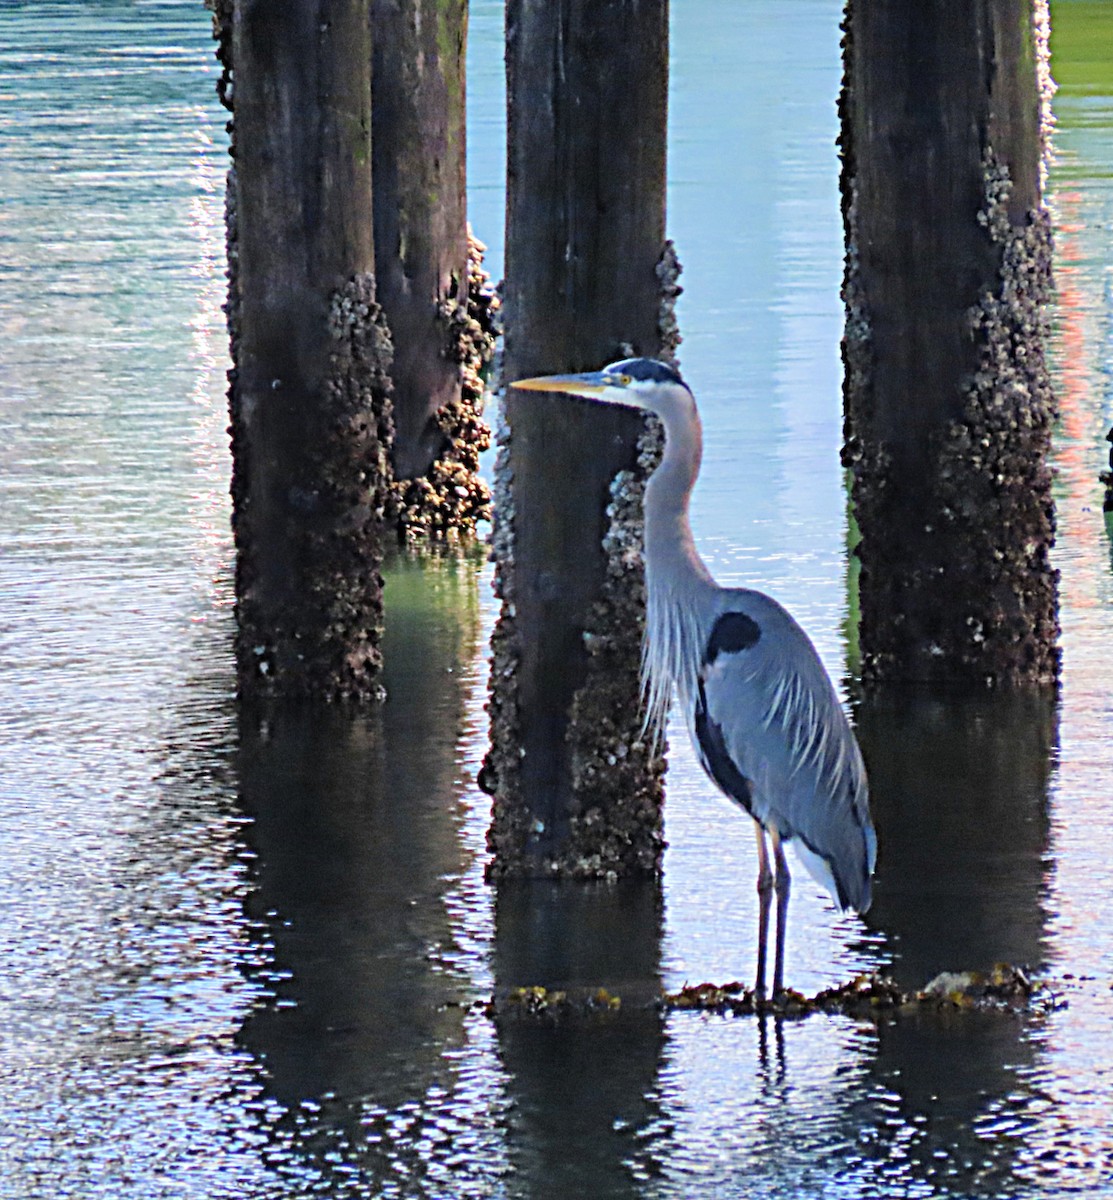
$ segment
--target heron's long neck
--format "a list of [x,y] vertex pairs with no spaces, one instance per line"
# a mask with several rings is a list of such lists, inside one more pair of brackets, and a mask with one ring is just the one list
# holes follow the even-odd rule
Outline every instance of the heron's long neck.
[[698,416],[691,420],[670,419],[671,414],[661,414],[665,432],[665,445],[662,461],[648,481],[645,500],[645,536],[648,582],[651,590],[665,587],[686,594],[695,586],[713,584],[710,574],[695,548],[688,516],[689,499],[699,471],[702,452],[702,433]]
[[688,516],[689,498],[699,470],[702,448],[700,420],[663,413],[665,447],[662,461],[647,483],[645,502],[645,543],[648,602],[646,639],[643,647],[642,676],[648,704],[647,725],[662,730],[674,684],[684,704],[692,694],[704,647],[700,644],[703,601],[717,586],[695,548]]

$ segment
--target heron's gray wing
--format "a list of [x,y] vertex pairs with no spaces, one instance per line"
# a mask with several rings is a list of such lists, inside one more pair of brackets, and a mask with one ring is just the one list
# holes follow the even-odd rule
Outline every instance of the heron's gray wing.
[[875,845],[868,812],[868,790],[860,752],[832,684],[808,637],[784,609],[759,593],[731,592],[729,609],[717,615],[708,638],[692,713],[692,734],[706,769],[725,792],[741,802],[762,824],[800,842],[804,860],[844,907],[867,908]]

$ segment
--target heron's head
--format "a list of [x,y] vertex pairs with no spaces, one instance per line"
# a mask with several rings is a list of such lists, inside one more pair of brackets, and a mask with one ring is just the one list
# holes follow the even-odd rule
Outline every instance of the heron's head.
[[676,370],[663,362],[646,358],[629,358],[610,364],[599,371],[576,374],[535,377],[516,381],[511,386],[524,390],[564,393],[600,402],[647,410],[665,417],[672,409],[694,407],[692,393]]

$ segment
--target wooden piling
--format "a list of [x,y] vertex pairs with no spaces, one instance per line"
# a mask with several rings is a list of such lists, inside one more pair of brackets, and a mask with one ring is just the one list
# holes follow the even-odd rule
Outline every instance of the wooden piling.
[[[644,602],[640,515],[634,497],[647,468],[637,445],[644,428],[637,414],[509,391],[496,482],[495,559],[502,610],[494,636],[490,702],[492,743],[482,780],[495,799],[491,836],[494,874],[608,877],[657,871],[663,845],[660,820],[662,758],[641,735],[638,669]],[[510,0],[507,6],[508,164],[504,378],[596,368],[625,355],[671,356],[675,346],[663,332],[670,314],[659,269],[664,251],[668,25],[667,0],[578,0],[554,6],[539,0]]]
[[845,464],[850,468],[859,542],[862,676],[868,682],[1051,683],[1058,673],[1057,574],[1050,562],[1054,523],[1048,455],[1055,404],[1045,357],[1051,265],[1050,222],[1041,194],[1048,111],[1046,0],[981,0],[960,6],[941,0],[853,0],[847,5],[842,113],[843,207],[847,248],[845,283]]
[[493,306],[498,306],[482,270],[482,246],[469,235],[466,207],[466,129],[465,60],[467,25],[467,0],[371,0],[373,63],[372,71],[373,163],[376,278],[379,298],[392,333],[394,352],[392,372],[395,437],[391,453],[394,475],[388,505],[388,520],[403,541],[452,540],[474,534],[477,521],[489,518],[489,490],[478,472],[479,454],[490,445],[490,431],[482,418],[485,370],[494,350]]
[[235,135],[229,219],[231,289],[228,303],[234,362],[230,394],[234,466],[233,517],[236,545],[237,662],[240,691],[247,695],[361,700],[379,692],[382,583],[379,570],[390,426],[389,380],[390,344],[375,297],[371,175],[371,54],[368,0],[335,0],[325,9],[307,0],[236,0],[231,13]]

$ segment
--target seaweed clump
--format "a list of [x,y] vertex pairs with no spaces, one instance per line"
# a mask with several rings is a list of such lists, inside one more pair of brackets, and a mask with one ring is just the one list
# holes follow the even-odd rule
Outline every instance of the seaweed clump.
[[[705,982],[662,994],[647,1006],[666,1013],[691,1012],[730,1017],[766,1016],[799,1019],[821,1014],[846,1016],[859,1020],[888,1020],[935,1014],[939,1016],[964,1013],[1045,1014],[1066,1006],[1064,998],[1051,982],[1035,981],[1021,967],[1000,962],[987,971],[942,972],[918,990],[905,991],[892,980],[876,973],[861,974],[838,986],[822,990],[810,996],[788,988],[772,998],[760,995],[736,981],[723,984]],[[487,1017],[548,1025],[609,1017],[632,1007],[606,988],[552,989],[538,985],[516,987],[482,1005]]]
[[621,998],[602,987],[580,992],[547,988],[539,984],[511,989],[504,998],[490,1000],[483,1009],[490,1018],[507,1018],[529,1023],[556,1024],[570,1021],[614,1016],[622,1007]]
[[942,973],[918,990],[906,992],[893,981],[876,973],[859,975],[844,984],[818,992],[810,997],[789,988],[774,997],[764,997],[736,982],[719,985],[707,983],[685,987],[661,997],[660,1006],[667,1011],[698,1011],[730,1016],[769,1015],[800,1018],[820,1013],[847,1015],[856,1018],[912,1015],[918,1013],[958,1011],[994,1011],[1006,1012],[1050,1011],[1063,1003],[1051,985],[1033,981],[1023,969],[1006,963],[998,963],[987,973],[971,971]]

